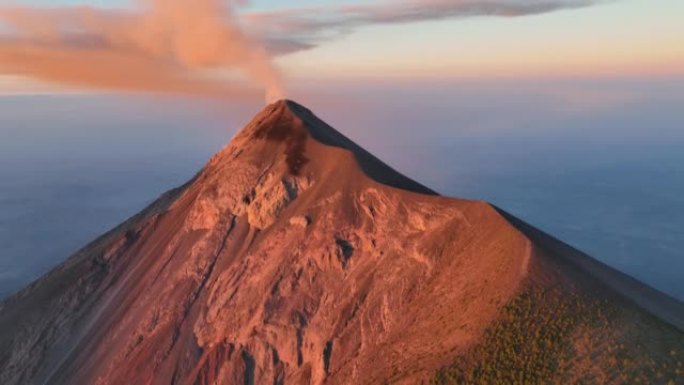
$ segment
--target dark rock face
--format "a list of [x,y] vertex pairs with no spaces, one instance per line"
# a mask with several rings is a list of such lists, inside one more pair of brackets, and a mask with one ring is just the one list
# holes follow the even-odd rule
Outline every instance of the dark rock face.
[[[464,375],[476,359],[466,359],[484,343],[510,304],[533,287],[555,287],[570,298],[575,291],[588,292],[619,310],[613,321],[620,332],[596,343],[627,340],[646,327],[675,344],[682,343],[681,331],[647,314],[611,286],[603,284],[579,266],[568,264],[546,245],[539,247],[487,203],[444,198],[393,170],[298,105],[284,100],[266,108],[188,184],[161,197],[151,206],[74,255],[61,266],[0,305],[0,384],[344,384],[423,383],[434,377],[435,373]],[[589,327],[561,334],[571,343],[597,331]],[[579,361],[563,370],[591,372],[605,369]],[[676,319],[682,315],[682,304],[674,301],[669,314]],[[651,346],[656,359],[674,344]]]

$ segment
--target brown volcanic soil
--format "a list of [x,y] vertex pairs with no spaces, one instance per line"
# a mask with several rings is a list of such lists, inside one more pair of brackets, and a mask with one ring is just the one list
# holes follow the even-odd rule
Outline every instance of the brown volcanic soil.
[[283,100],[266,108],[188,184],[161,197],[150,207],[83,249],[49,274],[0,305],[0,384],[282,384],[487,383],[618,383],[645,379],[652,383],[683,382],[684,305],[593,260],[483,202],[444,198],[393,170],[297,104]]

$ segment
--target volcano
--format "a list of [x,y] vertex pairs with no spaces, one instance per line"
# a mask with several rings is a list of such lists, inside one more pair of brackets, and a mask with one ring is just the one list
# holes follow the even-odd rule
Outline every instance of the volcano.
[[94,384],[206,385],[213,384],[563,384],[684,383],[684,304],[605,265],[486,202],[446,198],[400,174],[294,102],[280,101],[265,108],[188,183],[159,197],[152,205],[76,253],[61,265],[0,305],[0,384]]

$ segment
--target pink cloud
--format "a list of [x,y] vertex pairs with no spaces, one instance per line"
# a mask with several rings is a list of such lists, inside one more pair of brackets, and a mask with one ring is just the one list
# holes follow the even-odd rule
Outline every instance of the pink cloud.
[[210,82],[198,76],[198,71],[234,69],[265,88],[269,99],[282,97],[280,77],[264,47],[241,29],[234,12],[234,4],[227,5],[221,0],[140,0],[137,8],[132,10],[106,10],[89,7],[68,7],[44,8],[19,6],[0,8],[0,19],[8,31],[0,40],[0,72],[23,75],[60,83],[111,89],[127,89],[219,95],[232,94],[240,90],[233,84],[215,81]]

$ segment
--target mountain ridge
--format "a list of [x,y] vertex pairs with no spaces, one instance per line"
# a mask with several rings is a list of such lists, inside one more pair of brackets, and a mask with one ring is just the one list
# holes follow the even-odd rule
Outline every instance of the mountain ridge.
[[500,208],[493,206],[501,215],[522,232],[532,239],[538,244],[597,278],[613,290],[639,307],[684,332],[684,303],[676,298],[643,282],[628,274],[620,271],[596,259],[576,248],[529,224]]
[[[520,231],[544,244],[557,255],[562,257],[581,267],[590,274],[594,274],[611,288],[646,311],[650,312],[662,320],[684,331],[684,303],[666,293],[642,282],[626,273],[619,271],[558,239],[542,231],[519,218],[498,207],[491,206]],[[304,122],[305,126],[313,138],[324,144],[346,149],[354,153],[360,166],[371,179],[389,186],[430,195],[440,195],[432,190],[419,184],[415,187],[406,182],[400,183],[386,183],[386,179],[374,177],[363,164],[363,158],[372,159],[365,164],[371,164],[375,161],[381,163],[381,167],[387,167],[379,172],[387,172],[387,169],[403,178],[415,183],[408,178],[395,171],[313,114],[309,109],[294,101],[285,99],[273,104],[279,108],[286,108]],[[641,299],[645,294],[646,298]]]

